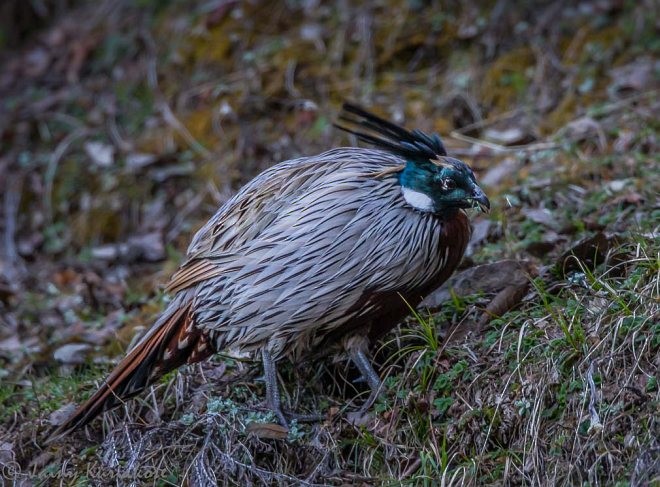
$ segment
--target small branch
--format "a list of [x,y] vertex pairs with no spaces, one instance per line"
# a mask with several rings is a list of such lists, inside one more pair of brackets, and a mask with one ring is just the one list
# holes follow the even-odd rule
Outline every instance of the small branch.
[[203,144],[196,140],[184,124],[176,117],[159,87],[157,69],[157,49],[156,44],[150,32],[146,29],[142,29],[140,33],[146,47],[147,57],[147,82],[149,86],[153,91],[157,100],[157,107],[161,114],[165,123],[181,136],[191,148],[201,156],[208,160],[212,159],[213,155]]
[[53,220],[53,206],[52,197],[54,181],[59,163],[62,158],[72,144],[78,139],[86,136],[90,134],[90,130],[85,127],[81,127],[70,133],[60,142],[51,155],[47,167],[45,175],[43,201],[44,205],[46,224],[52,224]]

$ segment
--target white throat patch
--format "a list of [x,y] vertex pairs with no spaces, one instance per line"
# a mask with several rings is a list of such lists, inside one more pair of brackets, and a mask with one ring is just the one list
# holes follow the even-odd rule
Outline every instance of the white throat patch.
[[402,187],[402,193],[404,198],[406,202],[418,210],[427,212],[432,211],[434,207],[432,199],[428,196],[423,193],[414,190],[406,187]]

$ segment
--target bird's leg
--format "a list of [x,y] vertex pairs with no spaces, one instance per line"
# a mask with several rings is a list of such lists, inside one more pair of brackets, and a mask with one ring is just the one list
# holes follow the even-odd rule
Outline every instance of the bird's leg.
[[364,413],[370,408],[380,392],[381,384],[380,378],[374,369],[370,361],[365,352],[366,342],[360,342],[359,346],[351,347],[349,349],[349,354],[351,359],[362,375],[360,379],[366,381],[371,390],[370,396],[360,409],[360,413]]
[[275,363],[269,351],[264,348],[262,352],[262,358],[264,370],[264,376],[266,384],[266,391],[267,405],[276,415],[282,426],[288,427],[288,423],[281,409],[280,394],[277,379],[277,371]]

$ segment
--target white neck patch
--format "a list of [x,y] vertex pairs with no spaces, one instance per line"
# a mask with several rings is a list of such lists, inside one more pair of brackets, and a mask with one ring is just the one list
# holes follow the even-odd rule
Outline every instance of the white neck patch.
[[402,193],[405,201],[416,209],[422,211],[429,212],[433,210],[434,206],[433,201],[430,197],[425,194],[406,187],[402,187]]

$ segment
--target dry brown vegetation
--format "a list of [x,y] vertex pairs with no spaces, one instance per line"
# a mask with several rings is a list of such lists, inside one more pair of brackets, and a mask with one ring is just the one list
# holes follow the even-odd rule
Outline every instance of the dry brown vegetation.
[[[0,476],[19,485],[214,485],[218,483],[304,485],[657,485],[660,480],[659,408],[660,282],[658,135],[660,48],[653,1],[526,2],[510,0],[472,2],[276,2],[116,0],[72,3],[55,18],[31,11],[46,27],[1,23],[0,90]],[[374,355],[386,388],[369,415],[355,413],[365,395],[353,369],[341,360],[282,368],[286,405],[295,411],[326,414],[324,422],[294,423],[288,433],[276,427],[262,405],[264,390],[259,366],[219,355],[207,363],[170,374],[144,394],[48,449],[41,441],[96,386],[164,305],[163,285],[177,266],[194,230],[243,183],[274,162],[350,143],[330,125],[344,99],[357,101],[410,127],[442,133],[450,153],[473,165],[494,204],[492,214],[474,217],[474,238],[453,286],[436,291],[411,319],[377,345]]]

